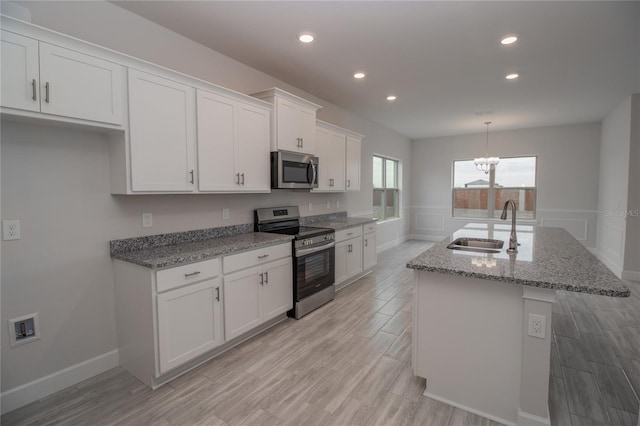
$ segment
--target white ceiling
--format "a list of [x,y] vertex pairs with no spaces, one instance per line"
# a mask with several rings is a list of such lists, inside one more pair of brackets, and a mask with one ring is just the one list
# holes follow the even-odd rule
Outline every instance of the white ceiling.
[[[560,2],[514,1],[510,2],[352,1],[113,1],[120,6],[237,60],[413,139],[447,135],[483,132],[485,120],[493,121],[492,130],[509,129],[595,121],[601,120],[629,94],[640,91],[640,2],[589,2],[567,1]],[[308,46],[298,42],[297,35],[304,30],[315,34],[317,40]],[[502,35],[516,32],[521,38],[514,46],[501,46]],[[352,76],[358,69],[367,72],[365,80],[355,80]],[[518,72],[521,76],[517,81],[503,79],[508,72]],[[384,98],[393,92],[399,99],[392,104]],[[489,110],[491,114],[475,115]]]

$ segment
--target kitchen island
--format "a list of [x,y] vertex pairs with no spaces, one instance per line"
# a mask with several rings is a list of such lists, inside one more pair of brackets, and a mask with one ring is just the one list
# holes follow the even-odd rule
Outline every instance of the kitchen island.
[[[469,224],[409,262],[406,266],[414,270],[413,345],[412,363],[415,375],[428,379],[424,395],[507,425],[549,425],[548,392],[551,339],[551,310],[557,290],[573,291],[617,297],[629,297],[629,288],[612,274],[602,263],[564,229],[518,226],[518,253],[508,254],[506,248],[510,233],[510,226],[499,224]],[[461,237],[504,240],[506,247],[493,253],[447,249],[450,242]]]

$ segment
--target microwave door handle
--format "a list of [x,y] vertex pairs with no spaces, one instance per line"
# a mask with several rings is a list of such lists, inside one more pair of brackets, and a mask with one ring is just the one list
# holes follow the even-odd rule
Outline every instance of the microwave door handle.
[[316,166],[313,162],[313,160],[311,160],[310,163],[309,162],[312,172],[312,178],[310,182],[309,183],[311,188],[313,188],[314,184],[315,184],[317,175]]

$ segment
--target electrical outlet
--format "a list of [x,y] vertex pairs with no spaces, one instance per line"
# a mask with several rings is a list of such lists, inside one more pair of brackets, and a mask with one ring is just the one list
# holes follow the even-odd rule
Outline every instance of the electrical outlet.
[[21,236],[20,228],[20,224],[19,220],[2,220],[3,228],[3,240],[7,241],[12,240],[20,240]]
[[533,314],[529,314],[528,323],[528,335],[530,336],[544,339],[546,336],[546,317],[544,316]]
[[27,343],[29,343],[40,339],[40,330],[39,326],[38,313],[28,315],[7,320],[9,324],[9,340],[12,347]]
[[222,219],[224,220],[228,220],[229,218],[229,209],[227,208],[223,208],[222,211]]
[[152,227],[153,222],[152,213],[143,213],[142,216],[142,227],[145,228]]

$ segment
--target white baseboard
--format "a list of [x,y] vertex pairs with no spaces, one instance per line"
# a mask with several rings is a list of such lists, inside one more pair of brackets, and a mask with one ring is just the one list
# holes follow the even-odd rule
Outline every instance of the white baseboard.
[[518,423],[517,421],[518,426],[550,426],[551,424],[549,415],[545,418],[538,416],[522,411],[519,408],[518,413]]
[[46,376],[6,391],[1,394],[1,406],[3,414],[43,398],[54,393],[118,366],[119,362],[118,350],[116,349]]

